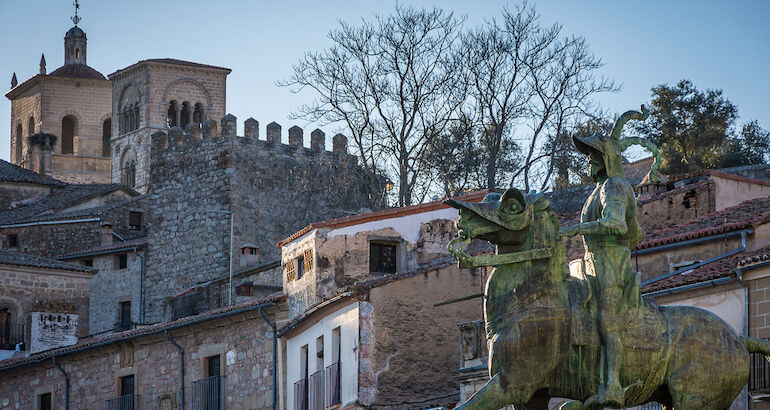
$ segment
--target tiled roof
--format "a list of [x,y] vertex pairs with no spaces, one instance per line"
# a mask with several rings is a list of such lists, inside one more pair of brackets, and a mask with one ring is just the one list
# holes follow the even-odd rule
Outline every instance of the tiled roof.
[[39,174],[30,170],[20,167],[4,160],[0,159],[0,182],[6,182],[27,183],[62,187],[68,185],[61,181],[45,176]]
[[106,80],[108,79],[101,73],[88,65],[82,64],[67,64],[55,70],[47,75],[57,77],[85,79]]
[[256,310],[258,306],[285,300],[285,294],[273,294],[263,299],[248,301],[205,312],[200,314],[120,332],[113,333],[105,336],[80,339],[76,344],[33,354],[27,357],[7,360],[0,362],[0,371],[26,364],[37,362],[48,359],[54,355],[59,356],[76,351],[85,350],[99,346],[159,333],[164,331],[214,319],[244,312]]
[[672,243],[745,229],[749,229],[757,225],[761,225],[770,221],[770,197],[766,197],[745,201],[735,206],[731,207],[666,228],[648,233],[643,241],[637,245],[636,249],[642,249]]
[[703,282],[705,282],[730,276],[735,269],[748,263],[755,260],[760,261],[768,260],[768,253],[770,253],[770,247],[766,247],[751,251],[745,251],[729,257],[707,264],[695,269],[676,275],[668,277],[646,285],[641,288],[642,293],[648,293]]
[[72,184],[43,197],[32,198],[18,203],[15,207],[0,211],[0,225],[6,225],[36,221],[57,219],[93,214],[92,209],[60,214],[52,213],[58,210],[73,206],[93,198],[108,194],[120,190],[125,190],[134,196],[139,194],[119,184],[94,184],[76,185]]
[[550,208],[558,214],[570,214],[579,213],[582,209],[588,197],[596,186],[592,184],[561,189],[546,193],[544,196],[550,201]]
[[[442,209],[451,208],[444,204],[443,200],[434,201],[421,204],[389,209],[339,218],[311,224],[300,230],[278,243],[277,246],[281,247],[290,242],[315,229],[326,227],[327,228],[337,228],[361,224],[363,223],[399,217]],[[491,190],[483,189],[466,195],[455,197],[455,199],[468,202],[478,202]]]
[[146,246],[147,242],[146,238],[140,238],[123,242],[116,242],[111,244],[98,247],[61,255],[56,258],[62,260],[72,259],[95,254],[110,253],[130,250],[136,248],[142,248]]
[[95,273],[98,271],[93,268],[71,263],[63,262],[58,260],[45,258],[27,254],[0,250],[0,264],[51,269],[77,271],[82,272]]

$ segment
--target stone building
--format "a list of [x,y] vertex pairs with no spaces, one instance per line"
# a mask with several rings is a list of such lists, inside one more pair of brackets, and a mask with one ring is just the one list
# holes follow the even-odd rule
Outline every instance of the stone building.
[[88,323],[89,303],[88,282],[97,271],[92,268],[51,259],[0,250],[0,361],[15,357],[23,357],[27,354],[76,343],[78,338],[89,334]]
[[115,159],[112,163],[111,176],[113,182],[120,183],[146,193],[149,181],[151,134],[159,130],[167,130],[170,126],[185,129],[199,128],[206,119],[220,120],[226,112],[226,78],[231,69],[172,59],[147,59],[108,75],[112,85],[112,152]]
[[[281,242],[284,268],[283,280],[291,321],[278,332],[281,337],[281,407],[289,409],[322,408],[337,405],[358,408],[426,408],[452,405],[459,400],[457,369],[460,364],[456,342],[456,323],[478,317],[482,312],[473,300],[440,307],[436,304],[482,291],[487,271],[483,269],[460,269],[445,247],[456,234],[454,223],[457,211],[437,201],[423,204],[368,213],[311,224]],[[480,191],[460,198],[467,201],[480,201],[487,191]],[[478,245],[475,252],[490,252],[492,248]]]
[[[47,74],[45,56],[41,57],[39,74],[19,84],[14,74],[10,90],[5,95],[11,102],[11,160],[14,164],[63,181],[75,183],[106,183],[110,181],[110,140],[112,133],[112,86],[105,76],[87,65],[87,38],[85,32],[76,25],[67,31],[64,39],[65,57],[64,65]],[[54,135],[53,141],[42,138],[33,138],[37,134]]]

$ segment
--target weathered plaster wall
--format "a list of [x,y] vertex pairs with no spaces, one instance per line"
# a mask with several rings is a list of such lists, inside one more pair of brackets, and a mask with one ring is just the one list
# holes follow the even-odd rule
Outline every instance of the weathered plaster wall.
[[758,183],[730,179],[712,175],[711,177],[715,185],[717,194],[715,199],[716,205],[716,210],[721,210],[725,208],[740,204],[741,202],[752,199],[770,196],[770,185],[765,181]]
[[89,282],[90,293],[90,331],[92,335],[116,329],[119,323],[120,315],[120,302],[130,301],[131,305],[131,318],[133,323],[140,323],[140,282],[141,260],[140,256],[145,251],[141,249],[136,253],[132,252],[126,252],[127,260],[127,269],[116,269],[115,260],[120,254],[107,254],[93,257],[93,267],[100,270]]
[[713,313],[719,317],[732,327],[735,332],[740,335],[744,335],[745,322],[744,291],[743,287],[736,283],[730,283],[722,285],[704,288],[693,291],[672,294],[658,297],[655,299],[658,304],[665,306],[691,306],[701,308]]
[[[475,320],[482,316],[480,298],[437,307],[433,304],[477,293],[482,289],[485,271],[478,269],[460,269],[453,265],[404,279],[398,280],[370,290],[372,330],[371,367],[369,372],[364,371],[362,358],[361,389],[371,388],[375,394],[360,397],[361,404],[395,408],[423,408],[454,403],[459,399],[458,370],[461,364],[457,323]],[[362,356],[364,351],[362,334]]]

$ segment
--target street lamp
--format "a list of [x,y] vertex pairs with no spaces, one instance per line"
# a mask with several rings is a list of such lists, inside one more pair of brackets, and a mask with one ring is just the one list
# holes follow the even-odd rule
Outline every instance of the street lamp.
[[232,268],[233,264],[233,220],[234,220],[232,211],[218,210],[207,209],[206,212],[211,212],[216,213],[225,214],[229,215],[230,219],[230,230],[229,253],[229,273],[228,296],[228,305],[232,305],[232,288],[233,272]]

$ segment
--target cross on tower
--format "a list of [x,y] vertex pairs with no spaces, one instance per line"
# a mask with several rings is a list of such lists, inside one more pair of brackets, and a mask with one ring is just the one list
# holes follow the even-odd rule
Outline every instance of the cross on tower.
[[76,27],[81,20],[81,19],[78,15],[79,5],[78,0],[74,0],[76,1],[72,4],[75,6],[75,14],[71,19],[75,25]]

